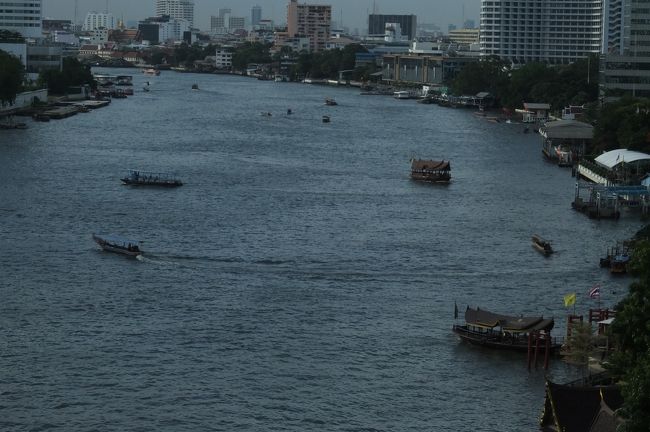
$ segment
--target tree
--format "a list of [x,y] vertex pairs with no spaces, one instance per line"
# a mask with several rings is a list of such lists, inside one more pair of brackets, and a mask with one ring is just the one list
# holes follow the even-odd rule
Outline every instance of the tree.
[[507,87],[508,77],[508,69],[505,63],[497,57],[493,56],[477,62],[466,64],[454,79],[451,84],[452,91],[456,94],[460,95],[465,94],[477,94],[475,93],[486,91],[494,95],[501,95]]
[[624,403],[622,408],[626,421],[624,428],[625,432],[647,432],[650,424],[650,361],[650,288],[650,242],[642,240],[636,244],[630,268],[632,273],[639,279],[630,285],[630,290],[626,298],[616,306],[616,317],[611,328],[617,349],[606,366],[615,378],[621,382]]
[[76,58],[64,58],[62,70],[47,70],[40,73],[38,82],[42,85],[46,85],[51,93],[61,95],[66,93],[68,87],[87,84],[93,87],[96,85],[89,66],[81,64]]
[[24,69],[22,64],[18,58],[4,51],[0,50],[0,106],[9,105],[15,103],[16,95],[21,91],[24,75]]

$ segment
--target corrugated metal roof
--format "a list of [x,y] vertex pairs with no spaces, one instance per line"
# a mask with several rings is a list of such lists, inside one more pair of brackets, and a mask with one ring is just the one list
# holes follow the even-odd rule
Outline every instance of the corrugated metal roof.
[[616,149],[602,154],[595,159],[596,163],[606,168],[611,169],[617,165],[624,162],[627,163],[635,162],[641,160],[650,160],[650,155],[644,153],[622,149]]
[[550,104],[544,103],[526,103],[525,101],[524,106],[524,108],[527,109],[550,110]]
[[558,120],[556,121],[547,122],[542,128],[542,135],[547,138],[554,139],[593,139],[593,128],[590,124],[574,120]]

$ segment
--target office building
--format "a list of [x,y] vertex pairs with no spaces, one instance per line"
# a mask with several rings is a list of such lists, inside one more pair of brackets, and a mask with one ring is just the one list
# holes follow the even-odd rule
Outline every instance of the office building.
[[262,10],[261,6],[257,5],[254,5],[251,9],[251,24],[254,28],[259,25],[262,15]]
[[156,0],[156,16],[162,17],[166,15],[173,19],[185,20],[189,23],[190,27],[193,26],[194,20],[194,0]]
[[370,14],[368,20],[368,36],[379,36],[383,37],[387,23],[394,23],[399,24],[402,32],[402,36],[404,36],[411,40],[415,39],[417,30],[417,17],[414,15],[392,15]]
[[228,21],[228,26],[230,31],[238,30],[241,29],[245,29],[246,25],[246,19],[243,17],[237,17],[231,16]]
[[101,28],[114,30],[116,28],[115,19],[112,13],[105,13],[89,12],[86,16],[86,18],[82,27],[83,31],[94,31]]
[[497,56],[513,64],[524,64],[530,62],[542,62],[550,64],[567,64],[600,52],[602,16],[602,0],[522,0],[514,1],[492,0],[482,0],[480,20],[480,40],[481,56]]
[[38,38],[42,37],[42,15],[41,0],[13,0],[13,1],[0,3],[0,30],[5,30],[19,33],[26,38]]
[[321,5],[299,4],[297,0],[290,0],[287,10],[287,32],[289,38],[302,37],[307,37],[310,41],[310,51],[315,52],[324,50],[327,42],[330,36],[331,22],[331,5]]
[[602,53],[599,65],[600,69],[600,92],[602,98],[616,97],[626,94],[638,97],[650,97],[650,2],[646,0],[604,0],[603,9]]

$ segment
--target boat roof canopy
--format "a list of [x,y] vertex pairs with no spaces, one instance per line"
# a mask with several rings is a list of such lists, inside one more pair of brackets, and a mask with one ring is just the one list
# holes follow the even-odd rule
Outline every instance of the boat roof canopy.
[[499,327],[503,330],[507,331],[525,333],[537,330],[543,330],[550,331],[554,325],[554,320],[541,317],[516,317],[498,314],[477,308],[473,309],[468,306],[465,315],[466,324],[490,328]]
[[424,170],[441,171],[450,170],[450,161],[444,161],[413,159],[411,168],[414,170]]

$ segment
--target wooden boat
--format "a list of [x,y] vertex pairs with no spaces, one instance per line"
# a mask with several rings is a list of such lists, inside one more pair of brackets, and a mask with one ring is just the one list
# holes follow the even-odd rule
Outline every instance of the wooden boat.
[[551,242],[546,240],[541,237],[535,233],[532,237],[532,246],[545,256],[549,256],[554,252],[550,243]]
[[438,183],[448,183],[451,178],[450,170],[451,170],[449,161],[445,161],[413,159],[411,161],[411,178],[414,180]]
[[325,105],[331,106],[335,106],[338,105],[336,101],[332,98],[325,98]]
[[323,115],[322,118],[322,122],[325,123],[330,123],[330,116],[326,115]]
[[198,84],[192,84],[192,90],[198,90],[199,88]]
[[93,233],[92,238],[103,250],[135,257],[142,254],[139,244],[137,241],[127,239],[112,235],[102,235]]
[[531,339],[535,335],[546,341],[544,346],[539,347],[543,349],[548,348],[550,352],[559,351],[562,343],[556,338],[551,338],[550,333],[554,325],[554,320],[541,317],[516,317],[498,314],[477,308],[473,309],[468,306],[465,313],[465,325],[454,325],[452,330],[461,340],[473,344],[491,348],[526,352],[530,348],[529,344]]
[[622,252],[612,256],[609,265],[610,269],[610,273],[615,274],[623,274],[627,272],[627,267],[631,259],[630,255],[626,252]]
[[180,186],[184,183],[174,175],[169,173],[158,173],[135,170],[129,170],[126,176],[120,179],[125,185],[140,186],[154,186],[175,187]]

